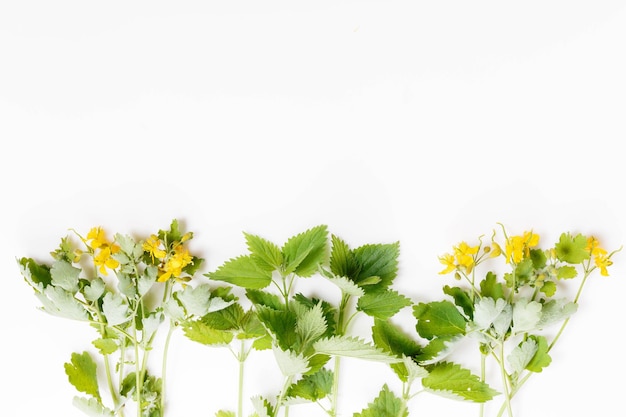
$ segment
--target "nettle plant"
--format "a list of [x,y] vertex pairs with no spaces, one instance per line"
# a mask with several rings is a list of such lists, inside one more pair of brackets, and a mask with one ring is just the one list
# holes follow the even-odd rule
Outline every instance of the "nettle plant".
[[[243,392],[244,364],[253,350],[271,349],[277,366],[283,376],[282,388],[273,397],[251,396],[255,417],[288,416],[290,407],[303,402],[315,402],[330,416],[337,416],[340,393],[340,364],[343,357],[388,363],[403,382],[403,392],[398,396],[384,384],[379,395],[363,411],[354,413],[355,417],[392,417],[407,416],[412,384],[419,379],[425,390],[446,395],[456,393],[458,397],[479,402],[490,400],[496,392],[468,370],[449,362],[420,362],[421,349],[390,321],[401,309],[412,306],[412,301],[392,288],[398,269],[399,243],[367,244],[354,249],[336,235],[329,236],[326,225],[320,225],[292,237],[280,246],[261,237],[244,233],[249,252],[229,260],[213,272],[206,274],[212,281],[225,282],[244,293],[241,297],[224,298],[234,302],[226,308],[183,323],[186,337],[208,346],[229,348],[239,365],[239,379],[236,411],[219,410],[216,417],[243,417]],[[328,284],[339,293],[338,302],[298,291],[300,280],[320,280],[320,285]],[[375,322],[371,342],[356,336],[350,331],[356,315],[365,315]]]
[[[227,307],[229,302],[213,295],[207,285],[193,287],[187,284],[200,266],[202,259],[190,253],[187,246],[194,235],[180,232],[178,223],[175,219],[168,229],[138,240],[128,235],[117,234],[110,241],[101,227],[94,227],[84,237],[77,233],[62,239],[59,248],[52,252],[52,262],[40,263],[31,258],[20,258],[18,262],[23,276],[41,302],[44,311],[53,315],[84,322],[96,332],[92,344],[96,355],[87,351],[73,353],[69,362],[65,363],[65,371],[71,384],[84,396],[75,396],[74,404],[90,416],[121,416],[134,411],[138,417],[158,417],[164,414],[167,353],[171,336],[181,320],[190,320],[194,315],[203,316],[212,311]],[[164,327],[168,327],[162,352],[160,378],[149,371],[147,365],[158,331]],[[106,396],[101,391],[98,368],[104,366]]]
[[[417,334],[430,342],[425,348],[436,359],[450,354],[465,339],[475,340],[480,354],[480,368],[481,380],[486,382],[488,374],[499,381],[488,381],[501,390],[504,398],[496,416],[513,416],[512,400],[531,376],[541,372],[552,362],[551,352],[578,306],[585,283],[594,272],[606,277],[615,251],[610,253],[603,249],[595,237],[578,234],[563,233],[553,246],[545,249],[538,248],[540,236],[530,230],[518,236],[509,236],[503,226],[499,244],[494,230],[490,244],[485,245],[480,238],[474,246],[463,241],[439,259],[446,267],[440,274],[453,274],[460,285],[444,286],[443,291],[448,298],[442,301],[424,302],[413,305]],[[488,373],[488,362],[494,363],[496,372]],[[478,414],[482,417],[485,411],[482,405]]]

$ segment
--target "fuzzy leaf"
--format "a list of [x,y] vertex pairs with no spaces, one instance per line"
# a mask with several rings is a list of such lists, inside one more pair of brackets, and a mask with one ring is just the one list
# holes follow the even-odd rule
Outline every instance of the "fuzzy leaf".
[[272,273],[259,267],[251,256],[240,256],[226,262],[214,272],[207,274],[210,279],[227,282],[234,285],[248,289],[259,289],[267,287],[272,282]]
[[294,384],[289,387],[287,394],[288,397],[296,397],[303,398],[310,401],[317,401],[326,397],[331,393],[333,384],[333,373],[326,369],[320,369],[320,370],[310,375],[306,375]]
[[464,334],[467,324],[466,320],[454,304],[448,301],[438,301],[440,302],[420,303],[413,306],[413,314],[417,320],[416,328],[420,336],[430,340],[436,337],[443,337]]
[[332,243],[330,262],[330,268],[333,274],[339,277],[354,278],[357,276],[359,268],[356,258],[346,243],[341,239],[334,235],[330,238]]
[[182,292],[178,293],[178,298],[189,315],[199,316],[203,316],[211,312],[220,310],[229,306],[233,302],[228,302],[218,297],[212,297],[212,293],[209,284],[201,284],[194,288],[190,285],[186,286]]
[[59,287],[48,285],[43,291],[43,293],[36,293],[36,296],[39,298],[43,305],[43,309],[50,314],[75,320],[84,321],[89,319],[89,315],[87,311],[79,301],[70,293]]
[[357,338],[342,336],[334,336],[334,337],[322,339],[314,343],[314,348],[317,353],[334,356],[351,357],[387,363],[393,363],[400,362],[401,359],[380,349],[373,345]]
[[542,315],[542,304],[536,301],[530,301],[527,299],[522,298],[517,301],[513,307],[513,319],[512,333],[522,333],[534,330],[536,329]]
[[369,403],[367,408],[358,413],[354,413],[354,417],[404,417],[408,416],[408,409],[404,406],[403,401],[390,391],[387,385],[385,384],[378,395],[373,402]]
[[65,363],[64,367],[70,383],[80,392],[90,395],[96,399],[100,400],[99,388],[97,378],[97,367],[95,363],[88,352],[83,352],[82,354],[76,353],[72,353],[70,363]]
[[421,380],[423,385],[427,390],[444,396],[481,403],[491,400],[498,393],[492,389],[485,383],[480,381],[479,377],[473,374],[468,370],[461,367],[460,365],[448,362],[441,362],[428,369],[430,374]]
[[568,233],[563,233],[560,237],[559,241],[555,246],[556,257],[560,260],[572,264],[579,264],[586,260],[591,256],[587,248],[587,239],[584,235],[579,234],[574,237]]
[[358,299],[357,306],[357,310],[361,311],[370,316],[380,319],[386,319],[390,318],[400,311],[402,308],[410,306],[412,303],[410,299],[392,290],[384,290],[386,291],[369,292]]
[[145,270],[143,274],[138,278],[137,287],[137,291],[139,296],[141,297],[148,293],[148,292],[152,287],[157,280],[158,270],[157,266],[149,265]]
[[412,357],[418,355],[421,351],[421,346],[398,327],[393,324],[389,321],[385,320],[376,319],[372,328],[372,337],[375,345],[379,348],[385,351],[401,357],[402,356]]
[[338,277],[327,278],[330,282],[337,286],[341,290],[343,294],[358,297],[362,296],[364,293],[363,289],[349,279],[345,277],[341,276],[336,276]]
[[483,297],[476,303],[473,322],[479,330],[486,330],[493,326],[498,335],[504,335],[510,326],[512,318],[512,308],[510,304],[503,299],[499,299],[495,300],[489,297]]
[[209,326],[200,320],[198,321],[186,322],[183,326],[183,331],[186,337],[193,341],[206,345],[228,345],[233,339],[233,333],[229,331],[215,329]]
[[52,280],[50,272],[50,267],[46,265],[41,265],[30,258],[21,258],[18,262],[22,274],[26,281],[34,287],[39,287],[39,285],[44,288],[51,284]]
[[244,233],[248,247],[252,257],[258,266],[267,271],[273,271],[278,269],[283,263],[283,256],[279,247],[273,243],[258,236]]
[[83,289],[83,293],[87,301],[93,302],[99,299],[104,293],[106,288],[103,280],[98,277],[91,281],[89,285],[85,286]]
[[69,263],[65,261],[56,261],[52,266],[50,270],[53,285],[57,286],[73,294],[77,292],[78,290],[79,275],[81,271],[80,269],[73,266]]
[[282,251],[284,258],[285,268],[284,273],[289,274],[293,272],[302,277],[308,277],[314,274],[318,269],[318,265],[322,263],[327,255],[327,225],[321,225],[310,229],[291,238],[283,246]]
[[542,336],[530,336],[528,340],[534,340],[537,344],[537,350],[535,354],[526,367],[527,370],[538,373],[540,372],[551,363],[552,360],[549,354],[549,347],[546,338]]
[[103,299],[102,310],[106,318],[109,325],[113,326],[121,324],[131,319],[130,313],[132,313],[122,297],[117,294],[111,293],[107,293]]
[[557,300],[551,300],[543,305],[541,318],[537,326],[540,330],[552,324],[566,319],[572,315],[577,311],[578,307],[576,303],[568,301],[564,299]]
[[115,413],[111,410],[104,406],[98,399],[94,398],[74,397],[73,401],[73,405],[87,415],[91,417],[114,417]]
[[524,370],[531,360],[535,355],[538,349],[538,346],[536,341],[530,338],[522,342],[514,348],[508,356],[507,359],[511,367],[512,372],[516,374],[520,374]]
[[302,340],[309,341],[315,340],[324,334],[327,329],[327,325],[321,303],[317,303],[311,308],[306,310],[302,315],[298,315],[296,323],[296,331],[300,336]]
[[287,377],[306,373],[310,368],[308,361],[305,357],[290,350],[282,350],[279,346],[274,346],[273,351],[278,365],[283,375]]

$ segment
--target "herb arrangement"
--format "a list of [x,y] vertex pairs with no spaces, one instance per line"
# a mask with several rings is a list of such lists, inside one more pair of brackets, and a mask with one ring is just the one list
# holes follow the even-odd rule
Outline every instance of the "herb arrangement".
[[[500,238],[494,233],[489,244],[461,242],[439,260],[446,266],[441,274],[454,274],[457,286],[444,285],[445,300],[414,303],[410,296],[393,289],[399,270],[399,243],[373,243],[354,247],[341,237],[331,234],[325,224],[313,227],[277,244],[259,236],[243,233],[248,252],[231,258],[215,270],[198,276],[203,260],[188,251],[194,234],[182,232],[176,219],[169,228],[139,239],[117,233],[111,241],[101,227],[92,228],[85,237],[76,232],[63,239],[48,264],[22,257],[18,262],[23,276],[33,289],[46,313],[85,322],[95,334],[91,349],[72,354],[64,369],[69,381],[79,393],[73,403],[88,415],[155,417],[166,415],[166,378],[169,341],[179,327],[188,339],[212,349],[226,349],[233,354],[233,370],[238,376],[238,384],[233,389],[233,407],[227,410],[198,410],[201,414],[219,417],[273,417],[297,415],[299,403],[316,403],[328,416],[379,417],[409,416],[409,403],[419,394],[425,392],[480,404],[479,417],[485,417],[482,404],[504,398],[497,416],[514,416],[512,400],[531,376],[542,371],[551,361],[550,352],[577,308],[585,281],[596,271],[606,276],[615,251],[608,253],[595,238],[564,233],[553,247],[539,250],[539,236],[531,231],[519,236],[508,236],[503,226]],[[401,383],[401,392],[393,392],[386,381],[380,381],[380,393],[362,410],[340,410],[342,358],[387,364]],[[279,390],[270,396],[244,391],[247,361],[253,361],[256,351],[270,351],[282,379]],[[453,359],[455,348],[467,338],[477,343],[478,368]],[[326,299],[303,290],[305,280],[312,280],[335,290],[336,297]],[[165,332],[158,373],[148,367],[148,358],[154,351],[157,332]],[[415,332],[406,332],[393,321],[402,309],[411,309]],[[562,285],[577,282],[578,290],[572,300],[560,297]],[[365,339],[354,323],[371,322]],[[494,362],[499,378],[492,378],[489,363]],[[559,325],[555,336],[543,331]],[[248,404],[254,412],[244,414]]]

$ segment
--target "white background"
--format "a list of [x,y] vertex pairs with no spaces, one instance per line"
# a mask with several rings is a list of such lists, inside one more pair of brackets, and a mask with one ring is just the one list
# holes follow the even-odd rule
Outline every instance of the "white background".
[[[489,234],[501,221],[513,235],[532,228],[549,245],[564,231],[597,235],[609,250],[623,245],[626,215],[624,150],[626,102],[626,7],[622,1],[314,1],[252,1],[106,2],[53,0],[0,2],[0,174],[2,202],[1,269],[3,273],[0,401],[3,415],[83,415],[70,404],[74,393],[62,369],[71,352],[87,349],[93,334],[83,325],[42,314],[31,289],[23,282],[14,259],[23,256],[44,260],[71,227],[84,233],[97,224],[110,231],[142,235],[166,228],[174,217],[196,234],[192,248],[207,260],[203,273],[244,252],[243,230],[279,242],[314,225],[324,224],[354,247],[367,243],[401,242],[400,274],[395,287],[417,301],[440,299],[448,279],[436,274],[441,268],[437,258],[458,242]],[[619,253],[609,278],[597,277],[589,283],[580,308],[553,354],[553,365],[529,381],[515,401],[518,417],[569,415],[612,415],[623,406],[625,364],[622,343],[626,253]],[[218,408],[234,408],[235,364],[225,353],[188,342],[179,332],[172,343],[168,416],[212,416]],[[395,388],[393,374],[372,364],[362,376],[363,364],[346,361],[342,416],[363,409],[385,381]],[[478,406],[424,394],[411,401],[411,415],[445,416],[478,415]],[[247,394],[273,392],[261,370],[250,369]],[[291,415],[322,415],[317,408],[292,408]],[[403,325],[411,329],[410,313]]]

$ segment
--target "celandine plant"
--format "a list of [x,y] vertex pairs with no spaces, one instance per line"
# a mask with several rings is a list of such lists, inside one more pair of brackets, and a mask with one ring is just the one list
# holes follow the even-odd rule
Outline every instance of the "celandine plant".
[[[431,342],[424,348],[434,359],[448,355],[463,338],[471,338],[476,341],[480,355],[480,365],[482,380],[486,379],[489,361],[495,364],[497,379],[504,398],[497,414],[513,417],[512,400],[531,376],[539,373],[551,363],[551,352],[578,306],[585,283],[594,271],[606,277],[615,252],[608,253],[594,237],[577,234],[563,233],[553,246],[543,249],[539,247],[539,235],[531,231],[510,237],[502,226],[502,236],[497,240],[495,231],[488,246],[479,239],[474,245],[462,242],[455,246],[452,253],[445,254],[439,259],[446,267],[440,274],[452,274],[461,284],[453,286],[445,285],[443,291],[449,298],[445,300],[418,304],[413,307],[418,335]],[[480,407],[479,416],[484,416],[484,408]],[[574,295],[568,297],[570,285]],[[498,274],[497,267],[505,269]]]
[[[229,306],[228,302],[213,296],[206,285],[194,287],[188,284],[203,260],[189,253],[187,245],[194,235],[180,232],[178,223],[175,219],[168,230],[162,230],[143,239],[136,239],[128,235],[117,234],[111,241],[101,227],[95,227],[84,236],[77,233],[62,239],[59,248],[53,252],[51,262],[38,262],[30,258],[18,259],[23,276],[35,291],[44,311],[57,316],[84,322],[95,331],[93,346],[97,353],[93,355],[88,351],[73,353],[65,368],[69,381],[83,396],[76,396],[73,403],[90,416],[122,416],[133,411],[137,417],[160,417],[164,414],[167,352],[171,335],[181,320],[188,320],[195,314],[202,316],[211,311]],[[158,330],[168,327],[163,349],[161,376],[155,375],[146,367]],[[99,366],[103,366],[106,382],[104,395],[98,376]]]

